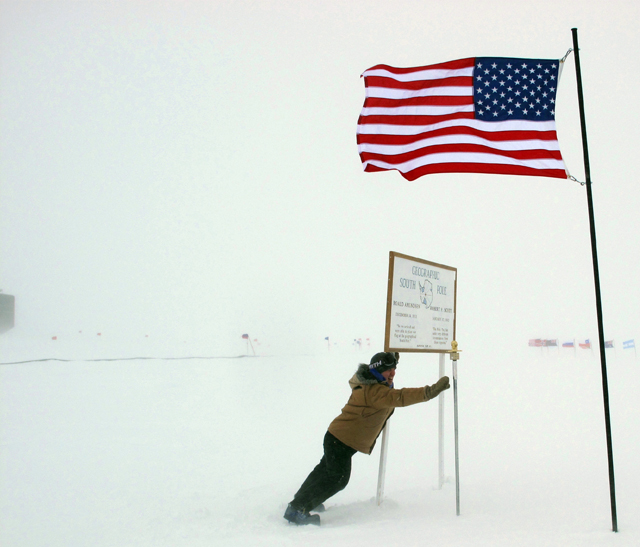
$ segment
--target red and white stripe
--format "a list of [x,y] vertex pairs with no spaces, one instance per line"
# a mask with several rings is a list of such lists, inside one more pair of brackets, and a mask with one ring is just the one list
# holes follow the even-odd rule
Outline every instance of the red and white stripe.
[[385,65],[377,65],[364,72],[366,97],[358,123],[357,134],[358,149],[365,171],[397,170],[410,182],[425,174],[455,172],[507,174],[567,178],[567,173],[560,153],[554,121],[540,121],[512,120],[493,122],[474,119],[473,74],[475,57],[423,67],[411,68],[396,68]]

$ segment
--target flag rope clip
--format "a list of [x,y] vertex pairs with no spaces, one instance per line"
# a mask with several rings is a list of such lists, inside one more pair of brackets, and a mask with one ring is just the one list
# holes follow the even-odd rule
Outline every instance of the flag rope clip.
[[564,63],[570,53],[573,52],[573,48],[569,48],[565,55],[560,59],[560,63]]

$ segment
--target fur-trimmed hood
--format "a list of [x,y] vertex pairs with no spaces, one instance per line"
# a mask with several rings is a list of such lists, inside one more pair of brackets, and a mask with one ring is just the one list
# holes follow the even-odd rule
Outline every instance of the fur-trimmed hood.
[[373,377],[369,371],[369,365],[365,364],[360,364],[357,369],[356,372],[349,381],[349,384],[352,390],[359,386],[371,385],[381,383],[377,379]]

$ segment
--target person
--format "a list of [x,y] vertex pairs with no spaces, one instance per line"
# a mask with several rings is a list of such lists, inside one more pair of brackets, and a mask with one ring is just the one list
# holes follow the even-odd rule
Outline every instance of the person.
[[352,457],[357,451],[370,455],[383,428],[396,407],[402,407],[428,401],[450,387],[449,378],[444,376],[431,386],[412,388],[395,389],[393,382],[399,358],[399,353],[382,352],[374,354],[369,364],[360,364],[349,382],[352,392],[348,401],[339,415],[331,422],[325,435],[323,444],[324,456],[303,483],[286,509],[284,518],[295,525],[320,524],[320,515],[312,513],[325,511],[323,502],[346,487],[350,479]]

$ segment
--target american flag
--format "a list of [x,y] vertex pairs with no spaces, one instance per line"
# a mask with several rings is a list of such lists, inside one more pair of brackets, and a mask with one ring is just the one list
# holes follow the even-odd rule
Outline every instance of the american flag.
[[568,175],[559,150],[555,124],[555,104],[560,64],[559,60],[478,57],[413,68],[396,68],[385,65],[377,65],[365,71],[365,102],[358,122],[357,135],[358,149],[365,171],[398,170],[405,179],[412,181],[423,175],[434,173],[462,172],[542,176],[566,179]]

